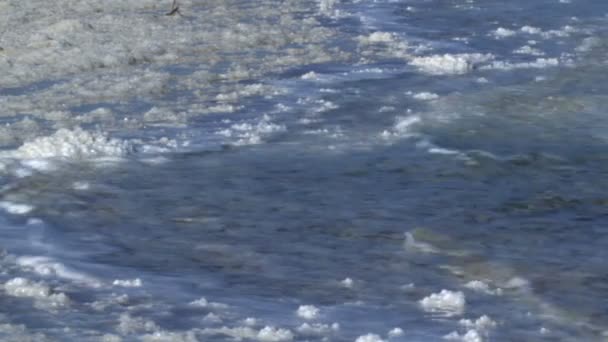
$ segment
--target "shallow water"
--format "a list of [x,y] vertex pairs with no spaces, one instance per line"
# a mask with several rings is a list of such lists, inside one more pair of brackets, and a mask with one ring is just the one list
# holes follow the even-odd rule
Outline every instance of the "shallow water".
[[180,1],[180,16],[164,16],[170,5],[155,1],[79,1],[8,1],[0,2],[0,120],[0,186],[0,339],[10,341],[419,341],[602,341],[608,339],[607,206],[606,190],[608,122],[605,117],[606,31],[608,5],[594,0],[505,1]]

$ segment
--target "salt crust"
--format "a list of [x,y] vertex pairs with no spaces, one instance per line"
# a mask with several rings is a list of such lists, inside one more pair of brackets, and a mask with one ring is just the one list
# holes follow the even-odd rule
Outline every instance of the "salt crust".
[[460,315],[464,313],[466,303],[465,296],[461,291],[456,292],[443,289],[441,292],[432,294],[420,300],[419,303],[422,309],[427,312],[441,314],[447,316],[451,316]]

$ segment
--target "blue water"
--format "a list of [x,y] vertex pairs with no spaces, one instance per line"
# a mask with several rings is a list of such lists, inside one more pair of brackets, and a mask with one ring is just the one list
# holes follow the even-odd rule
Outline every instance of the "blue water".
[[[234,113],[215,112],[193,118],[179,126],[114,124],[105,128],[113,138],[151,140],[165,136],[190,143],[177,148],[153,152],[136,148],[124,160],[101,167],[95,161],[61,160],[58,168],[21,178],[6,171],[2,178],[2,199],[30,204],[34,209],[25,215],[6,212],[0,220],[0,283],[0,340],[110,341],[235,341],[353,341],[368,334],[379,335],[364,341],[444,341],[454,331],[459,341],[605,341],[608,337],[608,196],[608,148],[606,31],[608,4],[600,0],[478,1],[365,1],[336,3],[333,14],[319,14],[315,2],[298,16],[314,17],[337,34],[325,43],[350,55],[323,62],[300,63],[237,82],[243,85],[262,84],[283,89],[280,94],[243,97]],[[491,61],[474,62],[463,72],[436,74],[423,71],[382,43],[363,49],[357,40],[374,32],[386,32],[421,49],[414,56],[484,54],[519,67],[499,68]],[[181,106],[198,100],[191,92],[171,83],[156,97],[111,98],[71,108],[80,114],[102,106],[134,119],[154,106]],[[67,305],[53,307],[44,296],[11,294],[6,284],[17,276],[39,282],[70,298]],[[215,133],[238,123],[263,123],[269,114],[275,127],[256,144],[243,144]],[[426,309],[420,300],[443,290],[463,293],[467,301],[463,312],[453,315]],[[92,280],[86,281],[55,271],[41,272],[18,261],[27,256],[44,257]],[[157,67],[179,79],[211,67],[190,62]],[[0,89],[1,97],[41,92],[56,81]],[[496,324],[490,328],[468,327],[460,319],[475,320],[486,314]],[[258,333],[266,326],[290,331],[288,336],[263,338]],[[314,305],[320,313],[311,319],[296,315],[301,305]],[[308,333],[301,329],[302,323],[328,325],[321,333]],[[543,53],[542,57],[513,52],[530,44]],[[529,66],[539,58],[560,60],[557,65]],[[486,292],[466,286],[472,281],[483,281],[491,290]],[[205,18],[205,6],[191,5],[190,14]],[[497,37],[492,33],[500,27],[514,31],[512,36]],[[142,284],[122,287],[113,280],[137,280]],[[524,25],[540,29],[546,35],[522,32]],[[438,95],[429,101],[413,95],[425,92]],[[228,5],[246,7],[254,2],[232,1]],[[467,331],[474,329],[480,339],[465,338]],[[74,189],[74,181],[89,184],[86,189]],[[406,232],[415,238],[416,246],[406,243]],[[214,305],[191,304],[202,297]],[[288,1],[264,1],[287,7]],[[433,246],[431,252],[416,247],[423,244]],[[406,120],[414,122],[404,130],[399,127]],[[314,70],[316,78],[300,77]],[[403,333],[388,333],[397,326]]]

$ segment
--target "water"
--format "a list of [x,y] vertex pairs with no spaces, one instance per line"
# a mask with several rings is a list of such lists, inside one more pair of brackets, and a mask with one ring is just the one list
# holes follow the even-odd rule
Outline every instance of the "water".
[[467,341],[605,341],[608,337],[606,194],[608,121],[605,116],[608,6],[599,0],[485,1],[240,1],[180,1],[180,16],[165,16],[171,5],[160,1],[56,1],[0,2],[0,148],[0,339],[8,341]]

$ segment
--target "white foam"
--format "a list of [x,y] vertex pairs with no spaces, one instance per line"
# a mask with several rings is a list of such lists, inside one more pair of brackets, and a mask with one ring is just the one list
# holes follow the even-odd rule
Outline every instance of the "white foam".
[[134,317],[127,313],[120,314],[117,330],[123,334],[130,334],[144,332],[151,332],[160,331],[159,326],[155,322],[139,317]]
[[491,54],[487,54],[474,53],[470,54],[453,54],[435,55],[420,57],[415,57],[411,60],[411,64],[417,67],[423,72],[434,75],[453,75],[464,74],[473,69],[476,65],[490,61],[495,57]]
[[63,293],[52,291],[50,287],[42,282],[37,282],[31,281],[25,278],[17,277],[6,282],[3,286],[6,294],[10,296],[28,298],[34,299],[37,307],[46,308],[59,308],[68,306],[70,302],[69,298]]
[[114,280],[112,283],[113,286],[124,287],[142,287],[143,283],[142,283],[141,279],[137,278],[133,279],[121,280],[120,279]]
[[419,303],[422,309],[427,312],[433,313],[437,313],[448,316],[460,315],[464,313],[466,302],[464,293],[446,290],[445,289],[440,292],[432,294],[420,300]]
[[392,130],[385,130],[381,133],[381,137],[385,139],[398,138],[407,137],[415,134],[413,128],[418,124],[422,122],[420,117],[416,115],[410,115],[412,116],[401,117],[397,117],[394,125],[393,126]]
[[459,324],[465,327],[470,329],[474,329],[481,332],[487,332],[497,326],[496,322],[486,315],[483,315],[474,321],[467,319],[460,319]]
[[316,307],[313,305],[301,305],[303,306],[299,306],[296,312],[298,317],[305,319],[310,320],[318,318],[320,310]]
[[439,95],[429,92],[422,92],[418,93],[412,94],[412,97],[415,99],[424,101],[428,101],[435,100],[439,98]]
[[515,31],[501,27],[500,27],[490,33],[492,34],[491,35],[499,39],[513,36],[517,33]]
[[346,288],[352,288],[354,286],[354,282],[350,277],[349,279],[348,277],[339,282],[341,285]]
[[462,335],[455,331],[443,337],[444,339],[453,341],[470,342],[483,342],[484,340],[481,334],[475,330],[472,329],[463,334]]
[[391,329],[388,333],[388,337],[391,338],[395,338],[404,335],[404,333],[403,329],[402,329],[398,327]]
[[370,334],[363,335],[358,337],[355,341],[356,342],[387,342],[379,336],[380,335],[370,333]]
[[35,159],[54,158],[77,159],[84,159],[100,157],[123,157],[131,151],[131,145],[127,142],[109,138],[105,134],[98,132],[91,133],[80,128],[76,128],[72,130],[64,129],[60,129],[50,136],[37,138],[24,144],[16,150],[6,156],[21,159]]
[[404,245],[406,250],[411,251],[426,253],[439,253],[440,251],[439,249],[431,245],[431,244],[419,241],[416,240],[411,232],[404,233],[405,238]]
[[35,208],[31,205],[27,204],[21,204],[8,201],[0,201],[0,208],[1,208],[7,212],[14,215],[24,215],[29,213]]
[[464,286],[469,289],[482,293],[488,294],[491,295],[501,295],[503,291],[502,290],[501,288],[492,289],[488,284],[482,281],[478,280],[472,280],[465,284]]
[[93,277],[70,268],[59,262],[51,258],[38,256],[24,256],[16,258],[16,264],[28,270],[30,270],[40,275],[47,276],[53,276],[74,281],[83,284],[90,286],[97,287],[101,285],[100,281]]
[[232,142],[235,145],[252,145],[261,143],[263,139],[277,133],[286,131],[286,127],[283,125],[279,125],[272,122],[270,116],[265,115],[252,123],[247,122],[234,124],[228,128],[216,132],[216,134],[233,139]]
[[269,326],[266,326],[258,332],[257,337],[257,341],[268,342],[273,342],[292,341],[294,337],[292,332],[290,330],[286,329],[277,328]]
[[319,336],[328,335],[336,332],[340,330],[340,326],[337,322],[330,325],[326,324],[318,323],[308,324],[310,323],[304,323],[296,329],[298,333],[305,335],[315,335]]
[[538,58],[535,60],[530,62],[526,62],[514,63],[503,61],[495,61],[488,65],[481,67],[485,70],[493,69],[504,70],[527,69],[541,69],[551,67],[555,67],[560,65],[560,60],[557,58]]

